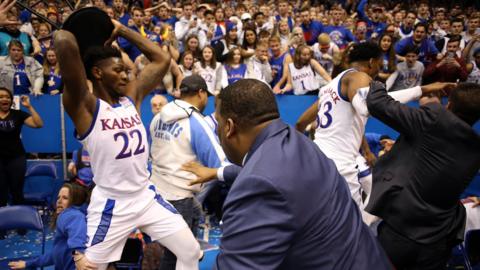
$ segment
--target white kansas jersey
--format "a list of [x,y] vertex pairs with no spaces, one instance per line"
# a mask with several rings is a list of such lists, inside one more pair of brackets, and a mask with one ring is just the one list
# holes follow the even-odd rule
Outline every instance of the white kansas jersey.
[[145,128],[133,102],[127,97],[120,97],[119,104],[111,105],[101,99],[97,99],[96,111],[91,125],[88,131],[79,139],[90,155],[91,161],[91,166],[97,188],[107,195],[114,199],[119,196],[137,192],[145,188],[148,183],[148,172],[146,167],[148,158],[148,144]]
[[311,65],[306,65],[299,69],[297,69],[293,63],[288,64],[290,75],[291,73],[293,91],[295,95],[303,95],[310,91],[318,90],[319,86],[319,80]]
[[[341,80],[344,75],[349,72],[354,71],[352,68],[341,73],[319,91],[319,105],[317,119],[318,125],[315,135],[315,142],[326,155],[334,161],[339,169],[344,166],[348,166],[355,163],[358,155],[364,133],[366,122],[368,118],[357,113],[347,98],[341,95]],[[364,99],[368,92],[368,88],[365,88],[358,92]]]

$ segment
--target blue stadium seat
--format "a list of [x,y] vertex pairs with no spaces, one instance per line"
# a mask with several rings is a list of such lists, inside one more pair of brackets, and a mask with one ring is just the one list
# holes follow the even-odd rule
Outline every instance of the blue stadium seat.
[[25,204],[31,205],[40,206],[46,210],[52,210],[53,201],[55,190],[55,181],[57,178],[57,173],[55,165],[51,162],[46,163],[39,163],[33,164],[28,167],[26,172],[25,179],[24,192]]
[[[45,251],[45,234],[46,234],[40,214],[38,213],[36,209],[30,206],[19,205],[12,206],[0,207],[0,230],[25,229],[29,230],[33,230],[42,232],[42,256]],[[16,258],[13,260],[24,260],[27,258]]]

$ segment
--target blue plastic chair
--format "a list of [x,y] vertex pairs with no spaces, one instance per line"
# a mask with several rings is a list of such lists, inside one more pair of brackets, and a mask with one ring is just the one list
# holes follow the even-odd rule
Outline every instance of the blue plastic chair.
[[25,174],[24,194],[25,204],[39,206],[43,208],[44,212],[52,209],[52,201],[54,197],[55,189],[55,181],[57,178],[57,173],[55,165],[50,162],[48,163],[42,163],[30,165],[27,169],[26,176]]
[[12,206],[0,207],[0,230],[5,230],[22,229],[33,230],[42,232],[42,255],[45,251],[45,232],[42,219],[40,215],[36,209],[30,206],[19,205]]

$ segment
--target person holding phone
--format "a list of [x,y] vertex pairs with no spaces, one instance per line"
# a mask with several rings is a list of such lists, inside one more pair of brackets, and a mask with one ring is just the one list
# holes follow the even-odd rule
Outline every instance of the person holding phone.
[[428,84],[436,81],[443,82],[451,82],[464,81],[467,79],[468,75],[465,62],[463,59],[458,57],[456,53],[460,48],[460,44],[461,36],[453,36],[448,40],[447,47],[447,51],[441,60],[437,60],[428,65],[424,73],[423,78],[424,83]]

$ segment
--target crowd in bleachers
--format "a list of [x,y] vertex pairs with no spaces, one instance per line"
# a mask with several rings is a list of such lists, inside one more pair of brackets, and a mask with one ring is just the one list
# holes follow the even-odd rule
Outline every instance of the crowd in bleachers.
[[[148,1],[92,0],[76,2],[76,7],[95,6],[102,9],[113,19],[118,20],[157,44],[170,53],[173,59],[169,71],[155,92],[165,94],[178,95],[178,88],[182,78],[193,73],[201,75],[206,81],[211,93],[216,94],[228,85],[242,78],[255,78],[268,83],[276,94],[315,94],[316,90],[344,69],[345,59],[343,52],[353,44],[372,40],[378,43],[384,52],[384,64],[378,78],[385,82],[391,91],[435,81],[455,82],[460,81],[480,82],[480,12],[472,5],[463,6],[459,3],[450,3],[446,7],[437,2],[420,1],[411,3],[400,1],[329,1],[325,3],[280,0],[276,1],[230,1],[224,2],[206,1],[201,4],[197,1]],[[0,86],[10,89],[15,95],[30,94],[60,94],[63,87],[53,47],[52,37],[57,27],[64,22],[72,11],[65,1],[31,1],[26,1],[36,14],[26,9],[14,8],[9,15],[11,20],[19,20],[21,25],[7,26],[0,30],[0,54],[3,58],[0,62]],[[124,39],[118,38],[116,44],[124,53],[130,69],[130,77],[139,73],[148,61],[137,48]]]

